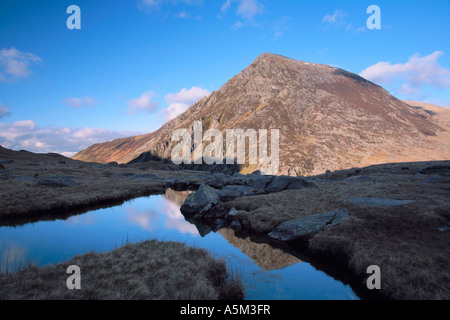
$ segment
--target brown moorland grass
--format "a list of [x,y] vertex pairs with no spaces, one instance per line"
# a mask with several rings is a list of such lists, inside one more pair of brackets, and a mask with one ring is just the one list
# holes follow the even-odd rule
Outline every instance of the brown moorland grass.
[[[244,295],[242,282],[239,275],[228,273],[226,263],[223,259],[214,259],[207,250],[190,247],[180,243],[170,242],[161,242],[153,240],[135,244],[128,244],[123,247],[107,253],[90,253],[75,257],[69,261],[55,265],[49,265],[41,268],[29,266],[18,273],[0,274],[0,299],[7,300],[219,300],[241,300]],[[66,273],[69,265],[76,265],[80,267],[81,273],[81,290],[69,290],[66,284],[67,278],[71,275]]]
[[[26,159],[21,159],[22,153],[11,151],[10,156],[12,162],[3,164],[4,170],[0,170],[0,225],[8,225],[21,224],[20,220],[26,222],[62,217],[73,214],[78,211],[82,212],[99,206],[112,205],[118,205],[125,201],[138,197],[164,193],[167,187],[163,179],[197,176],[191,172],[160,170],[158,163],[149,163],[130,165],[125,167],[104,165],[92,163],[85,163],[57,156],[53,159],[51,155],[35,155],[28,153],[24,153]],[[76,183],[76,186],[64,187],[39,186],[38,181],[50,177],[67,177]],[[143,175],[153,175],[157,178],[135,179]],[[202,173],[196,174],[201,179]]]
[[[363,287],[368,276],[366,272],[369,265],[379,265],[382,273],[382,286],[379,297],[391,299],[450,300],[450,188],[450,162],[420,163],[374,166],[363,169],[346,170],[312,178],[318,184],[316,188],[288,191],[274,194],[241,198],[225,204],[229,208],[248,211],[238,215],[239,220],[251,230],[262,233],[268,233],[280,224],[286,221],[339,208],[347,208],[352,215],[343,224],[327,228],[312,238],[307,244],[307,250],[311,256],[325,259],[330,263],[337,263],[346,267],[353,275],[359,279]],[[347,199],[356,197],[383,198],[416,201],[407,205],[384,208],[374,208],[351,203]],[[438,176],[431,171],[423,173],[430,167],[443,167]],[[435,177],[437,181],[427,182],[427,179]],[[352,178],[362,178],[356,181]]]
[[[237,218],[249,231],[266,234],[285,221],[340,208],[348,208],[352,216],[341,225],[328,228],[311,239],[307,248],[311,256],[324,257],[333,263],[340,263],[358,278],[364,287],[367,277],[366,268],[373,264],[380,266],[382,273],[382,288],[379,296],[392,299],[450,299],[450,196],[450,161],[407,163],[378,165],[365,168],[337,171],[330,174],[310,177],[317,187],[256,196],[240,198],[224,204],[228,209],[235,208],[247,212],[238,214]],[[92,164],[66,159],[62,163],[50,156],[49,160],[39,161],[29,154],[31,158],[21,159],[16,157],[12,163],[2,163],[4,169],[0,171],[0,224],[7,225],[9,217],[33,215],[36,220],[46,215],[57,216],[61,210],[72,210],[78,206],[88,208],[110,201],[127,200],[144,194],[163,193],[165,189],[163,179],[182,177],[188,180],[197,175],[191,172],[158,170],[150,164],[123,167]],[[36,186],[36,181],[14,181],[14,177],[34,177],[36,173],[40,177],[59,174],[72,176],[78,183],[76,187],[53,188]],[[371,208],[350,203],[347,199],[355,197],[385,198],[416,201],[407,205],[388,208]],[[159,179],[142,181],[132,178],[138,174],[154,173]]]

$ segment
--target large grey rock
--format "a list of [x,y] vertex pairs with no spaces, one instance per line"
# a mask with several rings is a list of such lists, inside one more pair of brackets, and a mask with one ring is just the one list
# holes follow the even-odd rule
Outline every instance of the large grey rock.
[[266,188],[265,191],[269,193],[273,193],[282,191],[286,189],[291,181],[292,181],[292,178],[287,176],[278,176],[274,178]]
[[254,188],[247,186],[243,186],[229,185],[224,187],[223,186],[222,190],[218,191],[220,200],[224,202],[231,201],[237,198],[245,196],[251,196],[261,194],[264,192],[262,190],[252,189]]
[[242,229],[242,225],[241,224],[238,220],[233,220],[230,225],[230,228],[236,231],[240,231]]
[[391,199],[369,198],[352,198],[347,200],[349,202],[363,206],[370,207],[384,208],[396,206],[400,206],[416,202],[413,200],[397,200]]
[[252,181],[250,186],[254,189],[258,189],[263,190],[267,187],[274,178],[273,176],[267,176],[252,174]]
[[197,192],[193,193],[186,199],[184,203],[181,207],[181,212],[186,215],[191,216],[198,214],[203,214],[214,208],[218,204],[219,200],[219,194],[217,190],[205,184],[200,186]]
[[297,190],[305,188],[314,187],[315,184],[312,182],[302,178],[297,178],[286,176],[276,176],[264,190],[268,193],[273,193],[280,192],[284,190]]
[[321,213],[288,221],[281,224],[271,232],[269,234],[270,237],[274,239],[288,242],[302,239],[303,241],[308,239],[318,232],[329,226],[337,225],[342,223],[351,215],[347,209],[338,209],[333,211]]
[[315,186],[316,185],[312,182],[302,178],[293,178],[286,189],[287,190],[299,190],[305,188],[311,188]]
[[209,178],[208,185],[216,189],[222,189],[229,181],[228,177],[223,174],[214,174],[210,180]]
[[183,191],[188,189],[191,185],[190,181],[185,180],[181,178],[170,178],[172,179],[168,179],[164,180],[164,182],[168,188],[171,188],[177,191]]

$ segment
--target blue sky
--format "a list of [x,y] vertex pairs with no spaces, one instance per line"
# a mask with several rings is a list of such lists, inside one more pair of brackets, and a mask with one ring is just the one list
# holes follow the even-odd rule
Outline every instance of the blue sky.
[[[0,145],[14,149],[24,149],[36,152],[57,152],[70,155],[92,144],[135,134],[152,132],[203,96],[217,89],[252,62],[260,53],[269,52],[300,60],[336,66],[361,75],[381,85],[400,98],[450,106],[450,1],[377,1],[229,0],[129,0],[107,1],[78,0],[64,1],[1,0],[0,5]],[[81,30],[68,30],[66,23],[70,15],[65,12],[70,5],[77,5],[81,10]],[[365,24],[370,15],[366,11],[371,4],[381,8],[381,30],[369,30]]]

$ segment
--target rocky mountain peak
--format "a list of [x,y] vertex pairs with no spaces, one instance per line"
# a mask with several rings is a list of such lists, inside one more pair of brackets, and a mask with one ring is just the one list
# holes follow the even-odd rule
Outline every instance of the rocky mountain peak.
[[[351,72],[330,66],[295,60],[271,53],[263,53],[248,66],[219,89],[190,107],[186,112],[164,125],[156,132],[143,136],[123,139],[93,146],[77,154],[75,159],[102,162],[128,162],[148,151],[161,158],[170,159],[173,146],[171,135],[175,129],[192,129],[194,122],[201,120],[204,131],[213,128],[224,132],[228,129],[278,129],[280,133],[280,174],[299,175],[303,176],[324,173],[327,169],[336,170],[382,163],[448,159],[450,155],[450,140],[445,129],[428,113],[398,100],[381,87]],[[249,173],[261,168],[257,165],[245,165],[241,173]]]

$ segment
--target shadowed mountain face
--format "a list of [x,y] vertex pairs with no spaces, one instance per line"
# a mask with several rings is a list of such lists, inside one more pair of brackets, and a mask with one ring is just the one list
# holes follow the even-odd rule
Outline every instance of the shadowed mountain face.
[[[146,135],[121,139],[91,146],[75,155],[74,159],[104,163],[114,161],[126,163],[149,151],[161,158],[170,159],[172,147],[177,144],[171,141],[172,132],[177,129],[189,129],[192,133],[194,121],[202,120],[204,131],[213,128],[223,132],[227,129],[280,129],[280,174],[299,175],[305,176],[323,173],[327,170],[335,170],[381,163],[450,159],[450,140],[446,128],[433,120],[432,114],[404,103],[391,95],[384,89],[352,73],[333,67],[293,60],[285,57],[266,53],[258,57],[251,65],[227,82],[223,87],[193,105],[184,113],[166,124],[156,132]],[[260,169],[260,165],[247,165],[241,170],[245,174]]]

